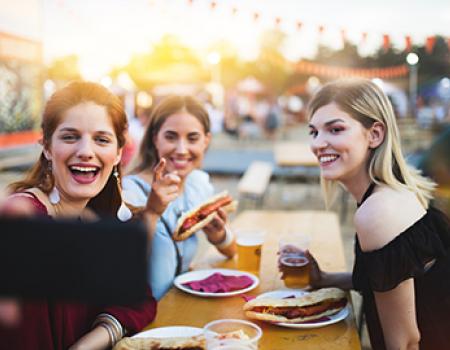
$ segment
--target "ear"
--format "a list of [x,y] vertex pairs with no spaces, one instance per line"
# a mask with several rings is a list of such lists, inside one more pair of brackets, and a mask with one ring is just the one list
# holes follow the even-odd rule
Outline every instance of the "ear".
[[206,132],[205,139],[205,149],[208,149],[209,145],[211,141],[212,136],[210,132],[208,132],[207,134]]
[[122,156],[123,148],[119,148],[121,149],[118,149],[118,153],[116,159],[114,163],[114,165],[118,165],[120,163]]
[[50,151],[44,146],[43,149],[43,153],[45,157],[48,161],[51,161],[52,160],[52,156]]
[[373,149],[378,147],[384,141],[385,131],[385,126],[380,122],[374,122],[370,129],[369,130],[369,148]]

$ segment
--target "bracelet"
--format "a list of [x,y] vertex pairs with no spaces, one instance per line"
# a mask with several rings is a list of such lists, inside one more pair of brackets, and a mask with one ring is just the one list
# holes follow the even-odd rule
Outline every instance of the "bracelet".
[[234,241],[235,237],[235,236],[231,230],[226,226],[225,227],[225,236],[223,240],[218,243],[214,244],[213,242],[213,245],[218,249],[222,249],[227,247]]
[[105,313],[102,313],[98,315],[93,323],[92,328],[99,326],[103,327],[107,330],[110,337],[111,345],[114,346],[116,342],[120,340],[125,334],[124,329],[120,323],[116,318],[109,314]]

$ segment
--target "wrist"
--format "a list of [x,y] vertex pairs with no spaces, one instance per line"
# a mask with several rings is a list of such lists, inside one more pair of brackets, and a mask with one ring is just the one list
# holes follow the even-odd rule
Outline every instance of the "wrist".
[[145,212],[147,212],[155,215],[160,216],[165,212],[166,206],[156,197],[155,196],[153,191],[152,191],[149,196],[145,210]]
[[125,334],[125,330],[117,319],[113,316],[106,313],[102,313],[98,315],[93,323],[92,328],[100,327],[105,329],[108,333],[110,344],[113,347]]
[[227,247],[234,241],[235,237],[231,230],[225,226],[223,232],[224,230],[224,234],[223,237],[219,240],[215,242],[210,240],[210,243],[214,245],[217,249],[222,249]]

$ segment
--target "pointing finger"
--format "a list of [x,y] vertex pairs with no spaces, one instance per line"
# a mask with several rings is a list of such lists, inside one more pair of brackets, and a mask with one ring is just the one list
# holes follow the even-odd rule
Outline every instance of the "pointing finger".
[[161,158],[158,163],[155,167],[154,170],[155,178],[158,182],[159,181],[162,179],[166,165],[166,160],[163,158]]

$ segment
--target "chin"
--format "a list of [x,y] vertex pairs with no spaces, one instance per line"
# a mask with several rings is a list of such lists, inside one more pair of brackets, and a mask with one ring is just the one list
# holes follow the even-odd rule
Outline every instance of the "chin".
[[101,191],[103,187],[101,188],[92,188],[92,187],[88,189],[77,188],[72,191],[68,190],[68,195],[71,199],[76,200],[89,200],[97,196]]
[[340,175],[331,173],[323,172],[322,171],[321,176],[322,178],[329,181],[339,181],[341,177]]
[[178,170],[177,172],[178,174],[181,178],[185,178],[194,170],[193,168],[189,168],[189,169]]

